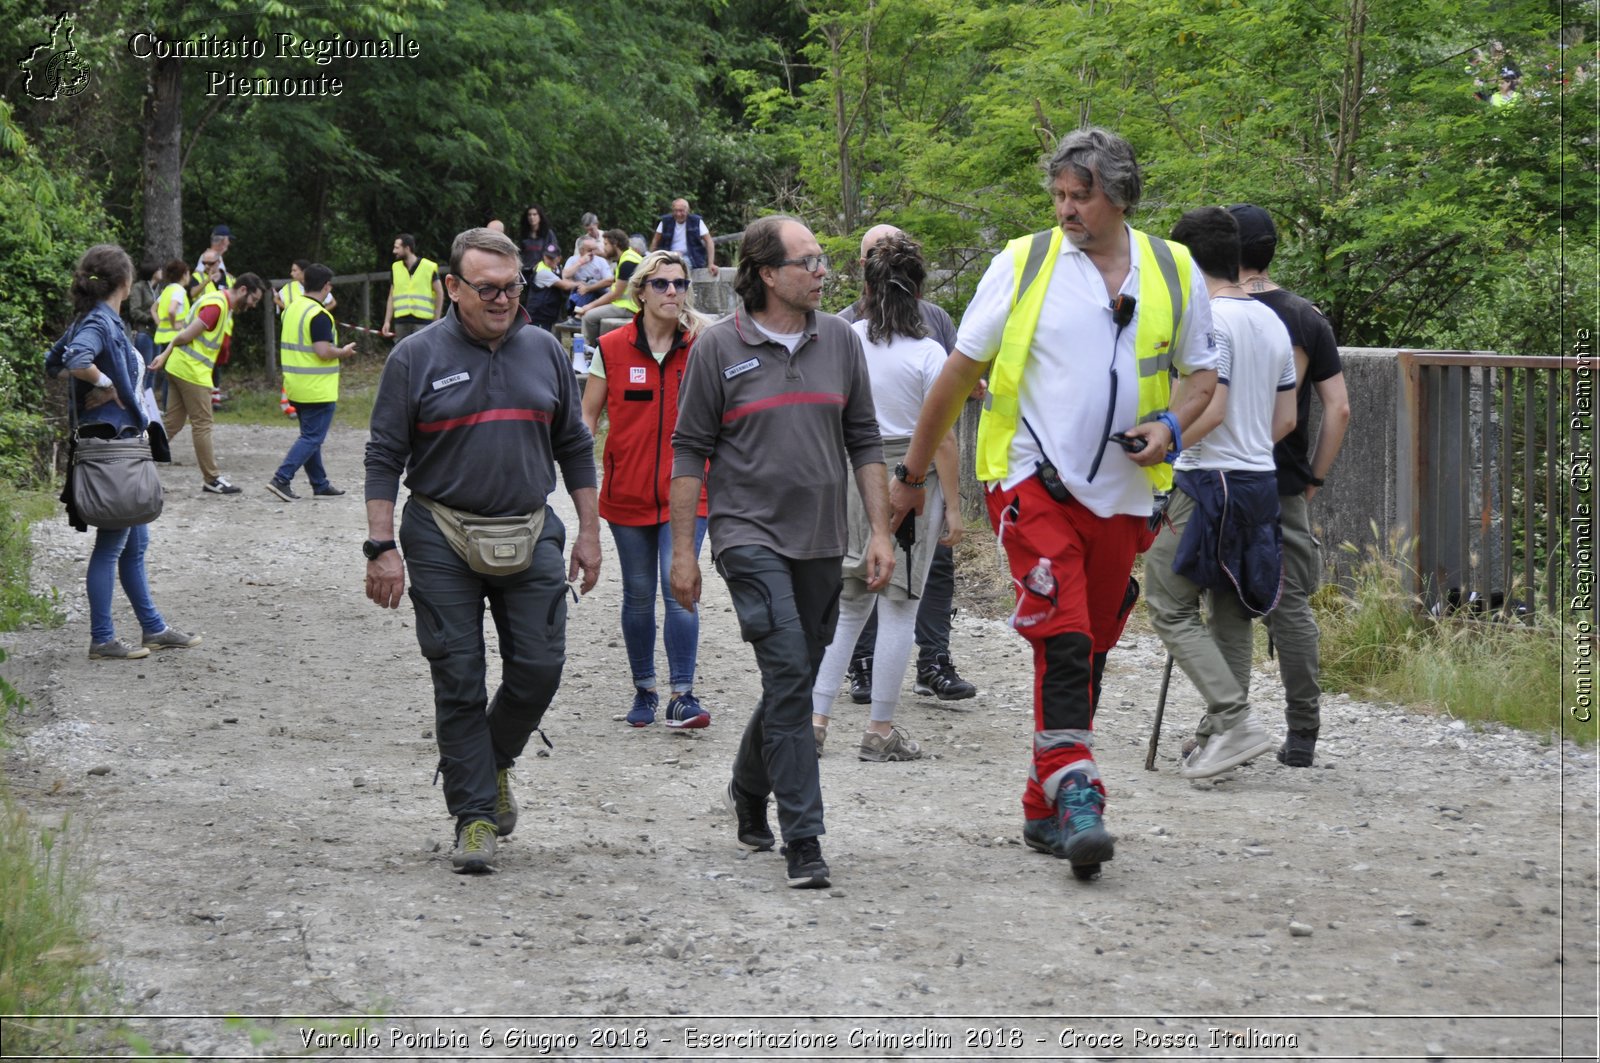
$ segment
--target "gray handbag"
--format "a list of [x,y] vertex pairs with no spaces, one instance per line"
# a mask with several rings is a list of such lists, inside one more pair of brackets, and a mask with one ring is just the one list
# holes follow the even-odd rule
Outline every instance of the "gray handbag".
[[146,436],[110,439],[84,434],[78,425],[69,377],[69,407],[71,430],[68,482],[64,499],[84,524],[98,528],[116,530],[153,522],[161,514],[164,502],[161,482],[153,459],[150,441]]

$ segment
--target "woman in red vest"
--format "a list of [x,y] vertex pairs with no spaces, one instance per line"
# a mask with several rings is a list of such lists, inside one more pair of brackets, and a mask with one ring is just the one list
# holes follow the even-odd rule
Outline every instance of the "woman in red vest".
[[[593,433],[603,408],[608,416],[599,509],[612,530],[623,575],[622,629],[635,688],[634,700],[626,718],[631,727],[653,724],[660,702],[655,671],[656,591],[660,585],[666,609],[663,631],[670,673],[671,695],[663,716],[668,728],[704,728],[711,718],[692,693],[698,642],[698,614],[684,610],[671,595],[668,577],[671,555],[669,492],[673,455],[671,439],[676,423],[679,389],[690,349],[705,319],[693,310],[688,264],[679,254],[656,250],[642,261],[629,280],[627,295],[641,308],[632,321],[603,335],[583,395],[583,417]],[[697,512],[695,543],[697,557],[706,532],[706,500],[703,492]]]

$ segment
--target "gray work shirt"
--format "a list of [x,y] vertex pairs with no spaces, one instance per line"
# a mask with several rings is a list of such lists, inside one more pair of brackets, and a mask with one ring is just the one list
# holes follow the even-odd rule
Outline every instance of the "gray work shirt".
[[834,315],[808,313],[804,336],[795,352],[763,336],[742,308],[732,316],[708,328],[696,340],[681,387],[674,446],[673,476],[707,477],[710,535],[714,554],[733,546],[759,545],[795,560],[842,556],[847,550],[846,491],[852,490],[850,470],[883,461],[882,442],[875,415],[866,363],[859,340],[849,325]]

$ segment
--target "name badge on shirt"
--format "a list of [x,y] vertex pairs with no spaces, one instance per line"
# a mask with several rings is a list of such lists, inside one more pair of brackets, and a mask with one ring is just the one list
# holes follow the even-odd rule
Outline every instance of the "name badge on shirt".
[[639,366],[635,366],[629,368],[629,383],[640,384],[647,383],[647,371],[645,367]]
[[466,381],[470,379],[470,373],[463,372],[434,381],[431,386],[435,391]]
[[723,370],[724,379],[731,379],[741,374],[757,368],[760,363],[759,358],[752,358],[744,362],[729,367]]

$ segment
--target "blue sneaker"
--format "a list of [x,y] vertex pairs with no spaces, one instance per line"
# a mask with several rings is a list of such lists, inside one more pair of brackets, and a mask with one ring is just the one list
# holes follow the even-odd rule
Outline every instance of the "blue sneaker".
[[664,715],[665,726],[674,729],[695,729],[707,727],[711,721],[708,711],[704,709],[690,690],[674,695],[669,699]]
[[1055,854],[1068,860],[1076,877],[1087,880],[1098,877],[1101,863],[1113,859],[1115,838],[1105,828],[1103,822],[1104,797],[1083,772],[1072,771],[1062,779],[1057,793],[1056,818],[1059,834],[1059,847]]
[[635,697],[631,708],[626,717],[626,722],[632,727],[645,727],[655,722],[656,710],[659,704],[659,696],[653,691],[648,691],[641,688],[636,688]]

